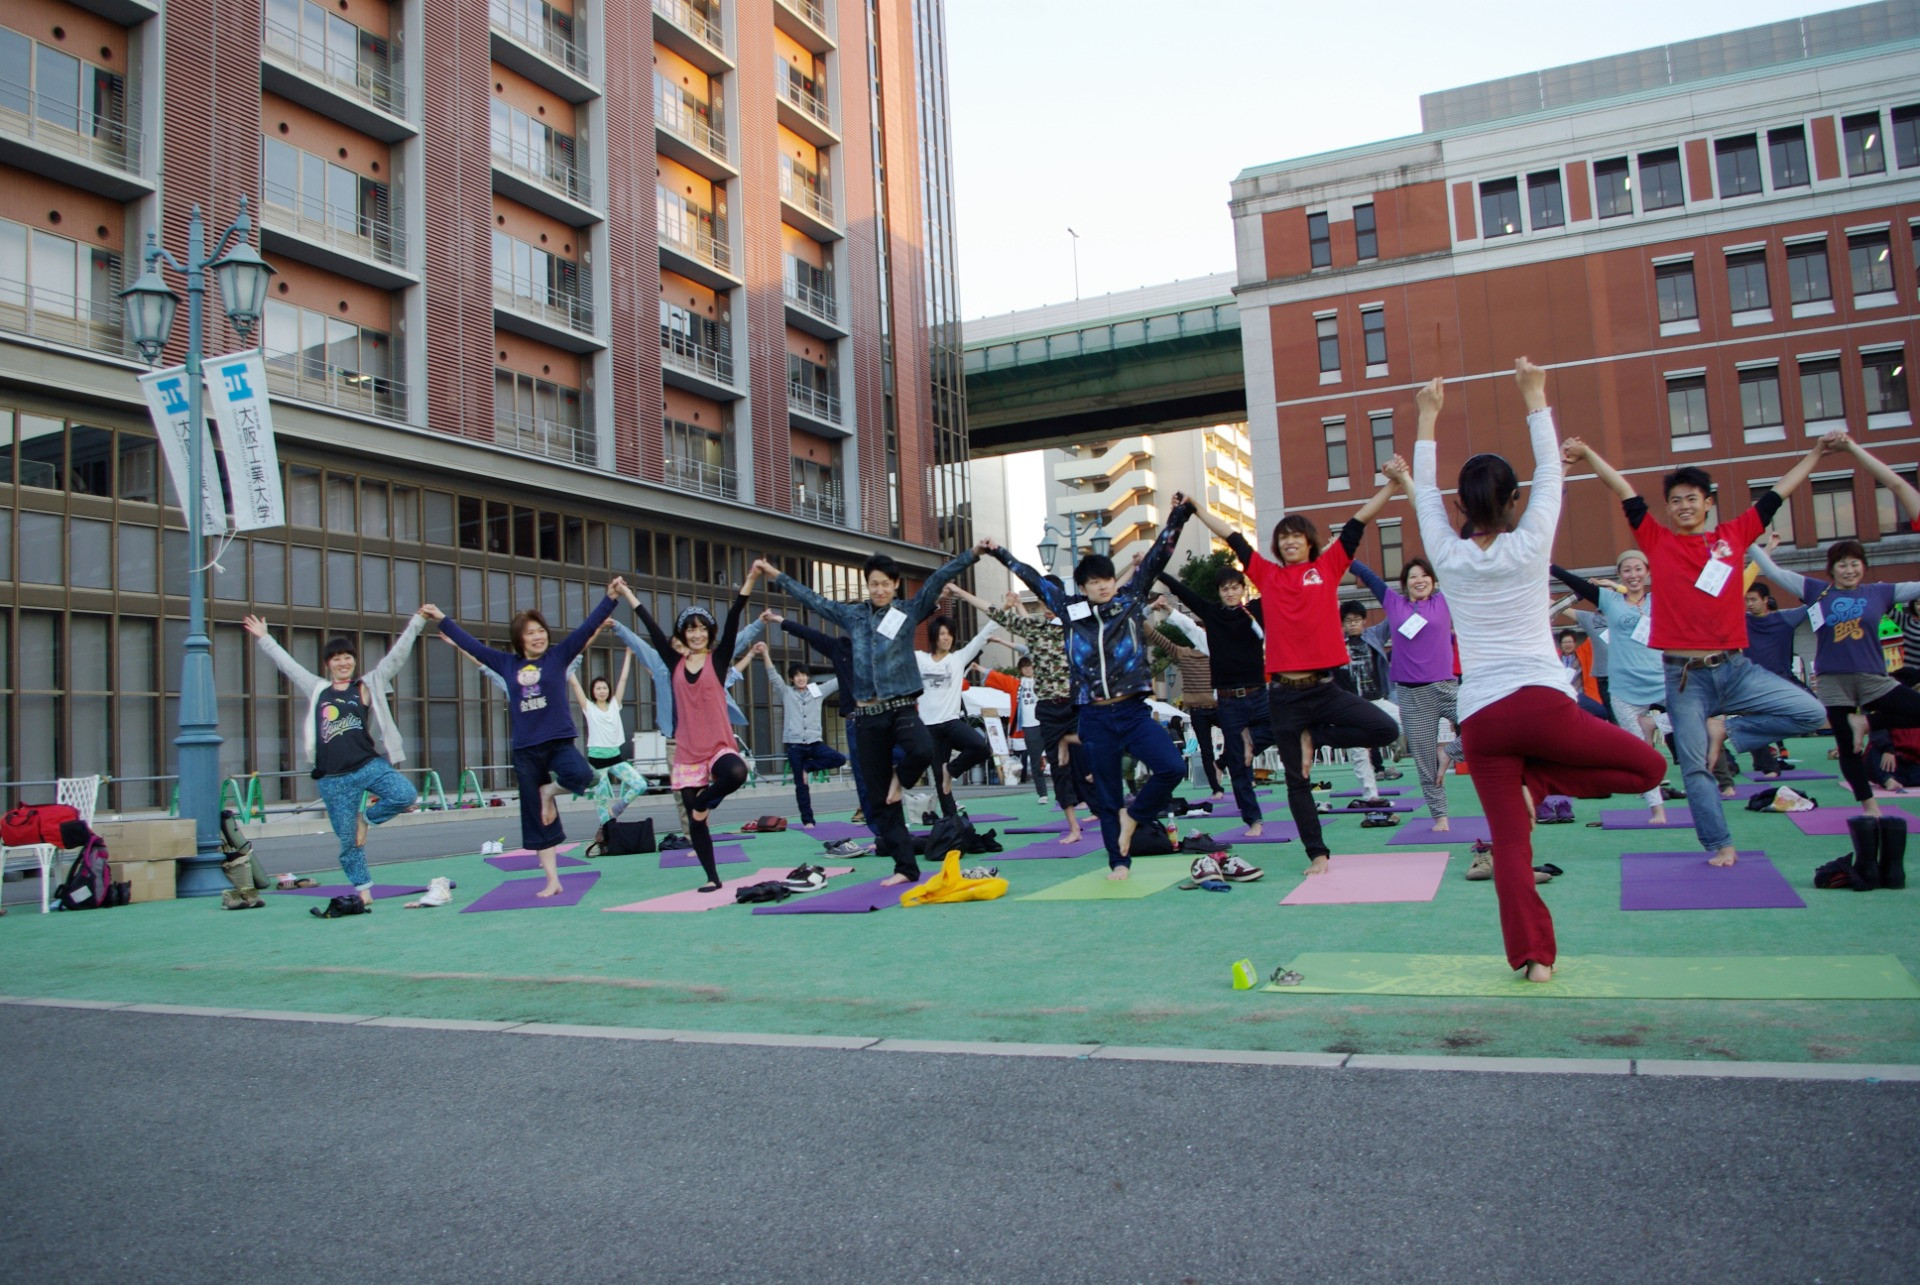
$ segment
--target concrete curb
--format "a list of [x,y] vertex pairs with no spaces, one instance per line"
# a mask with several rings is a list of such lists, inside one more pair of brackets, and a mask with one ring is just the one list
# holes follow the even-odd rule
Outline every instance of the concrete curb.
[[932,1054],[1037,1057],[1068,1060],[1143,1061],[1320,1069],[1627,1076],[1631,1078],[1738,1078],[1812,1081],[1920,1082],[1920,1065],[1762,1062],[1700,1062],[1654,1059],[1532,1058],[1471,1056],[1352,1054],[1169,1047],[932,1040],[774,1033],[696,1031],[530,1022],[424,1018],[278,1010],[251,1010],[200,1006],[0,995],[0,1005],[359,1026],[365,1027],[660,1042]]

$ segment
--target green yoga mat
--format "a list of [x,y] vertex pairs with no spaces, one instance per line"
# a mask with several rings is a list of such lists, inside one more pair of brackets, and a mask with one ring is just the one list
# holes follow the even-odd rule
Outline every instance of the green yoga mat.
[[1069,901],[1141,899],[1163,890],[1186,877],[1190,867],[1190,858],[1182,857],[1136,858],[1132,863],[1131,877],[1124,881],[1109,881],[1106,868],[1096,869],[1048,888],[1020,897],[1015,900]]
[[1786,1000],[1815,999],[1920,999],[1920,983],[1895,956],[1678,957],[1562,956],[1549,983],[1529,983],[1508,968],[1504,957],[1491,956],[1366,953],[1304,953],[1289,966],[1304,979],[1295,986],[1267,985],[1267,991],[1325,994],[1672,999]]

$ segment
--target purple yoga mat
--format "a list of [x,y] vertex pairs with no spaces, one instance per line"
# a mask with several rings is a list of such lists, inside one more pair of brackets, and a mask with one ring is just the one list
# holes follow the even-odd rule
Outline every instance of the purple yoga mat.
[[1237,825],[1224,829],[1205,831],[1211,838],[1235,844],[1277,844],[1298,840],[1298,828],[1292,821],[1268,819],[1264,822],[1262,835],[1248,838],[1245,825]]
[[[1820,808],[1810,811],[1785,814],[1803,834],[1818,837],[1848,835],[1847,821],[1852,817],[1863,815],[1861,808],[1856,806]],[[1904,819],[1910,830],[1920,825],[1920,819],[1900,808],[1881,804],[1882,817]]]
[[598,870],[561,875],[562,891],[551,898],[539,898],[535,895],[546,885],[543,878],[512,880],[502,883],[462,909],[462,913],[573,906],[578,904],[602,875]]
[[[1332,797],[1339,798],[1356,798],[1367,797],[1361,790],[1338,790],[1332,792]],[[1403,789],[1384,789],[1377,792],[1377,797],[1393,797],[1403,795]]]
[[1622,911],[1805,908],[1804,902],[1763,852],[1740,850],[1735,866],[1710,867],[1706,853],[1626,853],[1621,857],[1621,907]]
[[[671,850],[662,854],[659,863],[659,869],[697,868],[700,864],[693,848]],[[716,864],[721,865],[747,862],[748,858],[743,848],[737,844],[716,845],[714,852]]]
[[1747,779],[1767,784],[1776,784],[1782,781],[1807,780],[1828,780],[1837,779],[1834,774],[1802,769],[1794,769],[1779,772],[1774,777],[1763,777],[1759,774],[1751,771],[1746,773]]
[[[485,863],[504,872],[519,872],[540,869],[537,854],[504,854],[485,857]],[[590,863],[564,854],[559,854],[556,858],[556,867],[584,867]]]
[[1452,817],[1448,832],[1438,833],[1433,831],[1433,818],[1419,816],[1398,827],[1394,836],[1387,840],[1388,846],[1405,846],[1456,843],[1469,843],[1482,840],[1491,841],[1490,832],[1485,817]]
[[1008,860],[1035,860],[1068,858],[1105,854],[1099,826],[1096,822],[1083,826],[1081,843],[1067,845],[1058,837],[1028,844],[1016,849],[964,858],[967,864],[994,864]]
[[1047,824],[1027,826],[1008,827],[1005,834],[1013,835],[1064,834],[1067,827],[1064,821]]
[[975,826],[998,824],[1017,820],[1018,818],[1012,815],[995,813],[977,813],[969,812],[969,819]]
[[1732,787],[1734,792],[1728,801],[1743,801],[1769,788],[1773,788],[1778,782],[1736,782]]
[[[287,889],[274,889],[270,891],[310,896],[325,897],[352,895],[355,890],[352,885],[324,885],[309,888]],[[401,885],[373,884],[372,893],[375,900],[386,898],[417,895],[427,890],[423,885]]]
[[900,898],[905,892],[932,877],[932,871],[923,871],[921,878],[913,883],[882,887],[879,879],[848,887],[831,889],[774,905],[756,906],[752,912],[757,915],[832,913],[863,913],[898,906]]
[[1604,829],[1615,830],[1676,829],[1693,829],[1693,822],[1690,811],[1686,805],[1670,803],[1666,806],[1667,822],[1657,826],[1650,821],[1648,809],[1644,807],[1625,809],[1606,809],[1600,813]]
[[872,838],[872,832],[867,826],[854,824],[850,822],[831,821],[809,826],[795,827],[799,832],[824,843],[829,843],[851,838],[864,840]]

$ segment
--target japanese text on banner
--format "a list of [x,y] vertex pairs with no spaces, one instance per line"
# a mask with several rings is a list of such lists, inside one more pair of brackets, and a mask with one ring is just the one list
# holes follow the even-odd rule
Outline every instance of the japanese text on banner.
[[281,526],[285,520],[284,500],[262,354],[256,350],[208,362],[207,394],[226,457],[235,531]]
[[[189,383],[184,367],[173,367],[137,377],[147,401],[176,496],[189,496],[188,436],[190,421]],[[212,535],[226,532],[226,515],[212,439],[204,421],[198,426],[202,465],[202,494],[205,532]]]

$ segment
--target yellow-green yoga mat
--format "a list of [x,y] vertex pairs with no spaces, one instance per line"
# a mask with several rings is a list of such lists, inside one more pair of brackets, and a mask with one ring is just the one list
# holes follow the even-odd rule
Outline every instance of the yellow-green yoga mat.
[[[1187,876],[1192,859],[1185,857],[1135,858],[1130,878],[1123,881],[1108,880],[1106,868],[1097,869],[1047,888],[1015,899],[1020,900],[1117,900],[1140,899],[1165,889]],[[1199,893],[1204,897],[1219,894]]]
[[1828,999],[1920,999],[1920,983],[1894,955],[1662,957],[1562,956],[1549,983],[1528,983],[1499,956],[1311,952],[1300,955],[1288,966],[1303,977],[1297,986],[1269,985],[1263,989],[1280,993],[1591,998],[1779,1000]]

